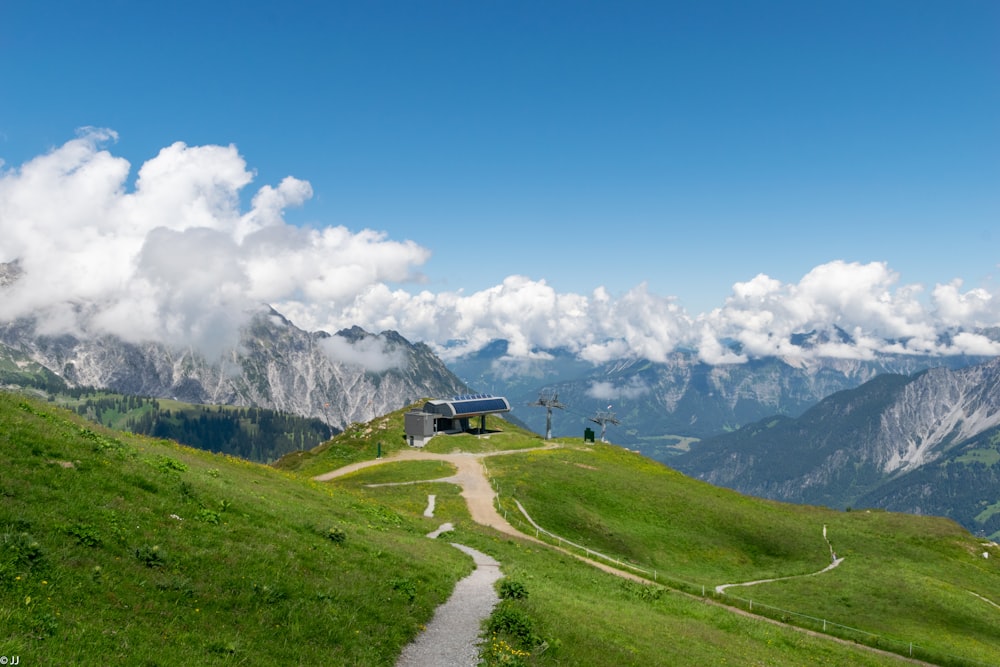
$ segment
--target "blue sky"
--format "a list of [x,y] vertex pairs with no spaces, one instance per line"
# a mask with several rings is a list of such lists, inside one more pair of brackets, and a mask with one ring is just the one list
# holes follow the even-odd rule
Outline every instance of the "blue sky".
[[[0,56],[6,64],[0,88],[0,154],[8,174],[73,139],[80,127],[108,128],[117,134],[98,146],[132,165],[124,188],[133,188],[139,167],[176,141],[192,146],[233,144],[255,178],[239,190],[244,211],[259,188],[292,176],[311,184],[312,197],[283,215],[289,225],[377,230],[389,241],[411,241],[430,252],[429,258],[410,260],[408,275],[378,278],[390,290],[471,295],[501,285],[512,274],[545,284],[557,295],[584,295],[602,287],[616,300],[644,283],[646,292],[680,306],[691,319],[724,305],[736,286],[761,274],[792,287],[819,266],[885,264],[890,288],[920,284],[924,303],[936,285],[962,279],[961,293],[977,287],[1000,302],[1000,4],[992,1],[853,0],[844,2],[738,1],[674,2],[6,2],[0,12]],[[404,326],[396,319],[370,316],[364,324]]]

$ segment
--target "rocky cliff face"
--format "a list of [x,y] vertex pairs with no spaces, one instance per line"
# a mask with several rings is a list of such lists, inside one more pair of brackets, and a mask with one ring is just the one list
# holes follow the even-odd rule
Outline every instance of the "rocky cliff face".
[[[901,511],[940,514],[958,519],[971,530],[984,527],[993,514],[982,511],[1000,501],[995,483],[1000,467],[1000,358],[962,369],[936,368],[910,376],[884,374],[861,386],[828,397],[796,419],[777,417],[750,424],[735,432],[702,441],[689,452],[670,460],[675,468],[713,483],[750,494],[793,502],[845,507],[859,503]],[[991,525],[990,532],[1000,527],[1000,514]]]
[[421,398],[454,395],[468,390],[424,344],[412,344],[393,331],[375,335],[356,328],[334,334],[303,331],[273,310],[259,312],[242,332],[240,345],[214,361],[192,350],[176,350],[160,344],[133,344],[108,336],[86,340],[72,336],[40,336],[35,333],[33,323],[25,320],[0,325],[0,342],[63,377],[70,385],[99,387],[130,394],[176,399],[196,403],[216,403],[269,408],[321,419],[336,428],[391,412]]
[[871,458],[883,473],[906,472],[937,459],[953,445],[967,440],[988,429],[1000,424],[1000,358],[984,364],[952,371],[942,368],[931,369],[904,386],[898,398],[881,413],[877,432],[868,447]]

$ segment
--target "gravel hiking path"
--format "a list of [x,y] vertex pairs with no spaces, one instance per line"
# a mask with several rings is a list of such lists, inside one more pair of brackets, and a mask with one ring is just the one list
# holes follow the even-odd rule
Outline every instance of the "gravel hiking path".
[[[495,582],[501,578],[500,563],[488,555],[461,544],[450,543],[472,557],[476,567],[471,574],[457,583],[449,599],[437,609],[428,626],[409,644],[405,646],[395,667],[476,667],[479,663],[479,638],[483,621],[488,618],[499,599],[494,587]],[[484,457],[527,451],[515,450],[487,453],[436,454],[418,450],[402,450],[388,457],[360,462],[314,477],[315,481],[327,481],[369,467],[389,462],[420,460],[440,460],[456,465],[456,474],[443,478],[404,483],[417,484],[427,481],[453,483],[459,486],[474,521],[508,535],[530,539],[511,526],[498,512],[494,504],[495,492],[488,479],[482,461]],[[447,522],[427,536],[432,539],[454,528]],[[433,516],[436,497],[430,494],[424,516]],[[400,485],[398,483],[368,485],[373,487]]]
[[476,568],[472,573],[457,583],[449,599],[437,608],[431,621],[412,643],[405,646],[396,663],[396,667],[476,667],[479,663],[479,639],[482,621],[488,617],[499,600],[493,584],[501,578],[499,563],[489,556],[464,545],[452,543],[454,547],[473,557]]

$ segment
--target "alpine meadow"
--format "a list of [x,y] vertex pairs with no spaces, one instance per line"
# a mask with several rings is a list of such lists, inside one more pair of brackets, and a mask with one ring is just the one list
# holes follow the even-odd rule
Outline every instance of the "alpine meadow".
[[[1000,548],[975,538],[949,520],[861,510],[846,512],[760,500],[696,481],[628,450],[564,437],[550,442],[499,419],[489,433],[434,437],[426,448],[427,457],[462,454],[481,461],[497,494],[496,508],[521,537],[477,524],[450,477],[453,467],[444,461],[403,459],[403,410],[351,427],[315,449],[286,455],[272,467],[105,428],[70,412],[19,394],[3,394],[0,407],[3,464],[0,581],[4,632],[0,655],[20,656],[23,664],[270,664],[391,665],[473,564],[447,542],[459,542],[489,554],[501,563],[503,599],[485,625],[480,657],[485,665],[900,664],[904,657],[942,665],[1000,665],[996,603],[1000,598]],[[350,464],[378,464],[325,483],[312,478]],[[424,537],[444,520],[453,525],[445,540]],[[437,497],[435,518],[422,515],[429,493]],[[834,550],[839,566],[816,575],[829,565]],[[716,589],[766,579],[775,582]]]

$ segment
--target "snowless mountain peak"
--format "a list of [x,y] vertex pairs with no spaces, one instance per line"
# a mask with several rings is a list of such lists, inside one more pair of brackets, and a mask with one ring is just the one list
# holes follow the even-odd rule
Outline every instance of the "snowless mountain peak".
[[414,345],[394,332],[371,334],[355,327],[345,336],[303,331],[273,309],[263,309],[242,329],[239,344],[214,361],[189,348],[176,350],[160,343],[130,343],[114,337],[80,338],[68,335],[54,337],[39,334],[31,321],[24,319],[0,325],[0,342],[61,376],[72,385],[99,387],[129,394],[169,398],[195,403],[228,404],[269,408],[320,419],[337,429],[384,414],[427,396],[460,394],[467,389],[425,345]]

